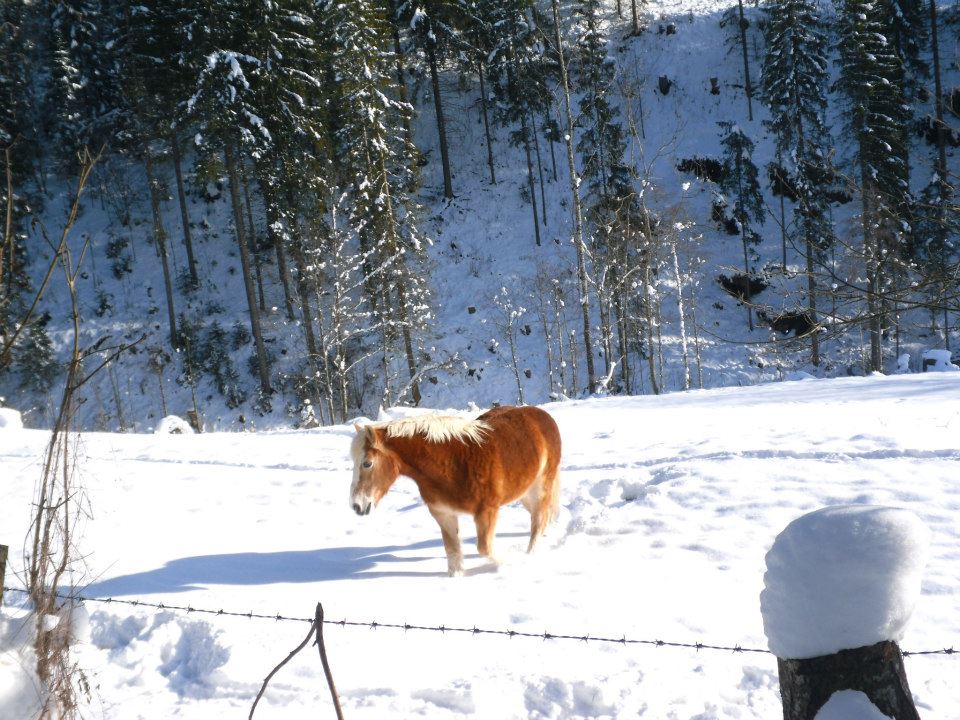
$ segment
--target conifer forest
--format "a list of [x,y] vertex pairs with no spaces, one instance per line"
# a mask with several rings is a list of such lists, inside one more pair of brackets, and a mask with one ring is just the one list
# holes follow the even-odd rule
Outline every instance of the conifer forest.
[[954,350],[960,340],[960,295],[956,149],[960,144],[959,14],[954,3],[929,0],[374,0],[2,0],[0,15],[0,406],[15,407],[31,427],[50,427],[72,345],[82,366],[77,416],[86,430],[149,430],[166,415],[181,415],[198,429],[229,430],[339,423],[395,405],[454,408],[560,400],[596,394],[650,394],[805,377],[923,371],[925,350]]

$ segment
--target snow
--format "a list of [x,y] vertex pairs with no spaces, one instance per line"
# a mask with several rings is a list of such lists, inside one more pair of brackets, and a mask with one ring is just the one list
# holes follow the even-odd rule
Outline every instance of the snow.
[[873,705],[863,692],[850,690],[844,690],[833,694],[817,713],[814,720],[890,720],[890,718]]
[[914,513],[903,509],[866,505],[825,507],[795,519],[779,534],[767,555],[761,611],[770,650],[781,658],[807,658],[832,654],[840,650],[863,647],[887,640],[900,641],[917,601],[931,532]]
[[155,431],[156,434],[193,434],[193,430],[187,421],[177,416],[164,416],[158,424]]
[[[180,435],[83,433],[78,444],[87,505],[75,538],[84,560],[73,581],[87,596],[310,619],[319,600],[329,620],[479,628],[651,641],[639,644],[326,625],[323,635],[346,718],[666,718],[709,720],[766,720],[781,716],[776,659],[772,654],[658,646],[653,641],[765,648],[760,602],[766,552],[791,519],[833,505],[894,506],[913,513],[933,532],[917,608],[900,642],[905,651],[960,647],[960,492],[956,484],[959,375],[939,373],[918,374],[813,380],[652,396],[578,400],[544,405],[560,425],[563,442],[561,514],[532,557],[524,553],[529,515],[519,506],[504,507],[497,530],[498,568],[476,555],[473,522],[463,518],[466,577],[449,579],[439,531],[411,482],[402,478],[369,517],[358,518],[347,508],[352,424],[298,431]],[[308,623],[87,602],[89,617],[74,656],[96,690],[83,716],[97,720],[244,718],[264,678],[307,635]],[[24,573],[17,540],[24,537],[47,432],[25,429],[0,435],[0,530],[12,549],[6,584],[20,587]],[[33,700],[28,631],[18,630],[27,612],[22,595],[8,590],[0,619],[0,719],[21,720]],[[316,648],[308,647],[278,673],[256,711],[259,718],[333,714]],[[953,718],[960,703],[956,655],[907,656],[909,682],[925,717]],[[386,409],[384,417],[405,417],[413,411]],[[889,534],[903,524],[883,523]]]
[[11,408],[0,408],[0,430],[18,430],[23,428],[22,418],[19,412]]
[[[939,349],[930,349],[923,352],[924,371],[947,372],[955,372],[960,371],[959,367],[951,362],[951,351]],[[929,367],[926,361],[931,361]]]

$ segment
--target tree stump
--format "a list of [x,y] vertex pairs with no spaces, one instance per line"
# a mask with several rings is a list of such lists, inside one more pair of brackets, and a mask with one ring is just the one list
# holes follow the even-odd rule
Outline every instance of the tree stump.
[[4,545],[0,545],[0,606],[2,606],[4,590],[5,588],[5,571],[8,554],[8,547]]
[[831,655],[802,659],[778,659],[778,665],[784,720],[813,720],[820,709],[835,692],[843,690],[862,691],[880,711],[894,720],[920,720],[908,684],[901,652],[897,643],[887,640],[870,646],[843,650]]

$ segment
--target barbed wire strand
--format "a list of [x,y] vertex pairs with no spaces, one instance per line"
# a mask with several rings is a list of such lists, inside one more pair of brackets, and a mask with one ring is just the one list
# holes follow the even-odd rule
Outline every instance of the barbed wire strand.
[[[636,638],[583,635],[572,633],[532,632],[513,629],[497,629],[441,625],[437,626],[342,619],[338,620],[323,619],[325,625],[345,627],[361,627],[375,630],[380,628],[457,634],[486,635],[514,638],[573,641],[622,645],[637,645],[719,651],[736,653],[773,654],[769,649],[735,645],[731,646],[698,642],[688,643],[655,639],[640,639]],[[313,623],[316,618],[287,616],[278,613],[272,614],[206,609],[191,606],[149,602],[137,599],[127,600],[123,599],[91,597],[80,594],[58,593],[56,597],[66,600],[114,605],[125,605],[133,607],[225,617],[233,617],[284,622]],[[960,655],[952,646],[948,648],[917,651],[902,651],[902,656]],[[7,587],[4,591],[30,594],[27,590],[15,587]]]

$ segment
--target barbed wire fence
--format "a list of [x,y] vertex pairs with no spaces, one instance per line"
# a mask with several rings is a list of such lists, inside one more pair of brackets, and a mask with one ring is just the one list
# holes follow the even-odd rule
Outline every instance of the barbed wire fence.
[[[510,638],[567,641],[633,646],[667,647],[684,649],[774,655],[769,649],[745,646],[740,644],[728,645],[700,642],[686,642],[658,639],[631,638],[624,635],[618,637],[569,632],[533,632],[507,628],[484,628],[476,626],[433,625],[342,619],[323,619],[323,624],[330,626],[431,632],[455,635],[486,635]],[[279,622],[316,623],[316,617],[301,617],[285,615],[278,613],[273,614],[215,609],[133,599],[107,598],[88,596],[81,593],[59,593],[58,597],[65,601],[84,602],[109,605],[123,605],[147,609],[224,617],[230,617]],[[939,649],[903,651],[903,656],[960,655],[960,650],[955,650],[952,646]],[[27,594],[25,588],[7,587],[8,592]]]
[[[75,591],[56,593],[56,597],[64,602],[127,606],[149,610],[220,617],[245,618],[251,620],[293,623],[310,623],[309,631],[303,641],[268,673],[251,705],[248,720],[252,720],[257,707],[273,677],[313,640],[318,650],[337,720],[345,720],[336,689],[323,637],[324,625],[359,628],[430,632],[454,635],[485,635],[509,638],[536,639],[543,641],[575,641],[579,643],[599,643],[620,645],[662,647],[726,652],[734,654],[748,653],[775,656],[769,649],[744,646],[740,644],[728,645],[700,642],[683,642],[659,639],[629,638],[624,634],[619,637],[563,632],[533,632],[507,628],[482,628],[475,626],[423,625],[419,624],[341,619],[326,620],[321,602],[317,603],[313,617],[300,617],[274,613],[269,614],[208,608],[144,600],[94,596]],[[0,546],[0,607],[5,593],[18,593],[29,599],[29,590],[21,587],[5,587],[4,568],[7,552],[6,546]],[[952,647],[914,651],[900,651],[901,657],[914,656],[954,655],[958,652]],[[777,657],[778,669],[782,682],[784,660]]]

